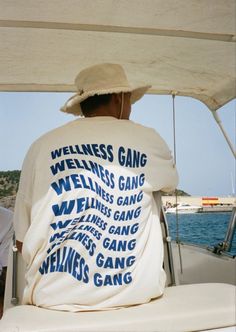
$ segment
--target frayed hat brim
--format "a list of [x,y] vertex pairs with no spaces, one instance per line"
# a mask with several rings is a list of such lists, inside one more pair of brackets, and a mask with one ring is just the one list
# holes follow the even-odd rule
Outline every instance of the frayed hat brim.
[[125,93],[130,92],[131,94],[131,103],[133,104],[140,99],[141,99],[151,86],[147,85],[145,86],[135,88],[127,87],[119,87],[110,89],[102,90],[91,91],[83,93],[77,93],[70,97],[63,107],[62,106],[61,111],[67,113],[77,115],[82,115],[81,106],[80,108],[80,103],[90,97],[97,95],[110,94],[115,93],[119,93],[123,92]]

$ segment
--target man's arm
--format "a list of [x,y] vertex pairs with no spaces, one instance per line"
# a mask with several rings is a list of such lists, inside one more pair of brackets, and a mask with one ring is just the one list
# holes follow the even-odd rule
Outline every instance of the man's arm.
[[16,245],[18,252],[22,253],[22,249],[23,243],[17,240],[16,241]]

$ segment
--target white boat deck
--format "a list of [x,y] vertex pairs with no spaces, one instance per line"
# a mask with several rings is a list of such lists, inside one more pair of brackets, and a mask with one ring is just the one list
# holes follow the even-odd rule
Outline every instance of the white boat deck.
[[62,312],[44,309],[33,306],[17,306],[6,311],[0,324],[0,332],[94,332],[118,332],[122,331],[131,332],[178,332],[201,331],[220,328],[231,327],[236,324],[235,317],[235,287],[232,285],[211,283],[213,284],[200,284],[175,286],[166,288],[164,295],[160,298],[152,301],[146,304],[129,307],[116,310],[106,311],[72,313],[68,312]]

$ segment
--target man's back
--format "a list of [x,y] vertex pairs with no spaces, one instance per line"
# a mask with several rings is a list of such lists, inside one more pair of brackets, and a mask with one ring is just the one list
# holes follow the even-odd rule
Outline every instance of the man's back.
[[171,155],[166,145],[156,132],[127,120],[121,120],[111,117],[92,117],[74,121],[47,134],[33,144],[25,160],[16,206],[16,217],[21,219],[21,224],[15,220],[17,239],[24,242],[23,255],[28,265],[28,271],[26,277],[28,285],[25,290],[24,302],[54,309],[74,311],[103,309],[146,302],[162,294],[165,282],[165,274],[162,269],[163,253],[160,225],[152,193],[159,190],[170,190],[175,187],[177,179],[176,171],[172,164]]

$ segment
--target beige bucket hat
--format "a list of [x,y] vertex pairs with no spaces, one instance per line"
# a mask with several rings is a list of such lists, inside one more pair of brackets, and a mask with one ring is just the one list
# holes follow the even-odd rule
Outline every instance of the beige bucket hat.
[[75,80],[75,84],[77,88],[78,92],[69,99],[61,109],[61,111],[72,114],[77,115],[83,115],[80,107],[80,103],[85,100],[89,97],[96,95],[125,92],[131,92],[131,102],[132,104],[139,100],[147,91],[151,86],[133,87],[129,84],[125,73],[123,67],[117,64],[105,63],[89,67],[81,71],[77,76]]

